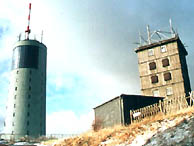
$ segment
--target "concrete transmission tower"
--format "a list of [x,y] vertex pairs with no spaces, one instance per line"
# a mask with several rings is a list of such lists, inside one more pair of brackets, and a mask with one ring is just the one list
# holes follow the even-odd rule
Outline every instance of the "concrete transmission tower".
[[6,114],[6,118],[4,124],[4,133],[9,135],[7,138],[10,138],[10,134],[16,138],[27,136],[32,137],[37,137],[46,134],[46,79],[47,47],[43,43],[33,39],[29,39],[30,29],[30,22],[31,2],[29,5],[29,9],[28,24],[27,29],[25,32],[25,39],[21,40],[21,34],[19,37],[19,41],[15,45],[13,51],[12,63],[10,79],[10,85],[6,109],[7,110]]

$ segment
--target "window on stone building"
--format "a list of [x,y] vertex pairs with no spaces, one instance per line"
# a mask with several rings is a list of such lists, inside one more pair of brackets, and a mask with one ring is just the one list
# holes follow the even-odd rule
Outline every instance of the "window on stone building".
[[17,91],[17,87],[15,87],[15,91]]
[[153,96],[158,97],[159,97],[159,90],[157,89],[155,90],[153,90]]
[[16,104],[14,104],[14,108],[16,108]]
[[15,113],[13,113],[13,117],[15,117]]
[[18,69],[16,73],[18,74],[19,73]]
[[163,53],[167,51],[166,45],[163,45],[163,47],[162,45],[160,49],[161,51]]
[[29,90],[31,90],[31,86],[29,86]]
[[171,73],[169,71],[168,73],[164,73],[164,80],[167,81],[173,79],[171,77]]
[[29,121],[27,121],[27,126],[29,126]]
[[162,62],[163,67],[169,66],[169,59],[167,58],[165,59],[163,59]]
[[151,82],[154,83],[158,83],[158,76],[156,75],[152,76],[151,77]]
[[30,113],[28,111],[27,114],[28,118],[30,115]]
[[166,93],[167,97],[168,95],[172,95],[173,93],[172,87],[167,87],[166,89]]
[[148,56],[153,56],[154,54],[154,50],[152,49],[148,49]]
[[149,62],[149,69],[152,70],[156,69],[156,63],[155,62],[151,62],[150,64]]
[[26,134],[27,132],[27,135],[29,135],[29,131],[27,130]]

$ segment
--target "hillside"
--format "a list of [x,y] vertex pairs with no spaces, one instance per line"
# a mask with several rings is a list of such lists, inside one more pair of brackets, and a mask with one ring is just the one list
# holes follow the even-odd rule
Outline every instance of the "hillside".
[[110,128],[102,129],[97,132],[91,131],[83,134],[78,137],[71,138],[67,139],[62,139],[54,142],[50,142],[44,143],[45,145],[62,146],[139,146],[143,145],[150,146],[163,146],[174,145],[178,146],[187,145],[189,146],[194,145],[194,131],[192,130],[194,127],[194,112],[193,108],[189,108],[167,116],[162,115],[158,115],[149,119],[145,119],[145,120],[139,123],[134,124],[127,126],[117,126]]

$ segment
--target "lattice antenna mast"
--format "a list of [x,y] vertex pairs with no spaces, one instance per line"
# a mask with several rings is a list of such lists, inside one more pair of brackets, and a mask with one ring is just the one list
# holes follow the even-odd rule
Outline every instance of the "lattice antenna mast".
[[151,45],[151,34],[149,25],[147,25],[147,29],[148,41],[147,39],[149,45],[150,43]]
[[172,36],[173,38],[176,34],[176,33],[173,28],[172,24],[172,20],[170,19],[169,18],[170,30]]
[[29,35],[31,31],[30,28],[30,21],[31,7],[31,3],[29,3],[29,9],[28,22],[27,30],[25,31],[26,35],[26,39],[29,40]]

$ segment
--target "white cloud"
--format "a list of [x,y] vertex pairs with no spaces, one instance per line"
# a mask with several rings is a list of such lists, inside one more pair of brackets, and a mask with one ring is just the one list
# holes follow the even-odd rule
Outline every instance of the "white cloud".
[[76,134],[84,132],[87,130],[91,129],[91,126],[94,119],[94,115],[93,111],[91,111],[85,114],[79,115],[78,115],[72,111],[68,110],[70,111],[64,111],[54,112],[48,115],[47,116],[47,134]]
[[[48,47],[47,66],[47,74],[48,76],[47,83],[53,85],[52,87],[47,89],[48,92],[53,91],[53,86],[56,86],[56,93],[53,95],[59,95],[59,97],[65,97],[65,93],[57,92],[65,88],[72,89],[72,99],[76,93],[76,99],[80,95],[79,99],[84,100],[84,102],[88,111],[91,106],[96,106],[109,99],[124,93],[137,93],[139,88],[134,86],[136,83],[136,79],[133,79],[122,77],[127,80],[120,80],[121,78],[116,77],[112,70],[106,69],[107,72],[96,64],[105,64],[111,55],[109,53],[113,52],[118,48],[113,48],[107,44],[113,42],[100,41],[102,36],[99,33],[96,41],[95,33],[101,30],[94,30],[95,26],[90,26],[89,21],[83,23],[84,25],[83,29],[81,24],[85,17],[77,14],[77,13],[72,4],[72,8],[69,8],[63,12],[64,7],[60,3],[59,1],[53,2],[44,0],[42,1],[33,1],[32,5],[31,26],[32,32],[31,36],[33,37],[33,33],[40,34],[41,30],[44,29],[44,35],[43,42]],[[4,19],[8,20],[11,31],[3,36],[2,45],[0,49],[0,62],[11,58],[13,46],[17,39],[17,35],[26,29],[27,24],[28,6],[29,1],[23,0],[19,1],[11,0],[0,0],[0,19]],[[55,112],[55,110],[50,103],[47,107],[52,114],[47,115],[47,131],[50,133],[72,133],[81,132],[87,129],[93,119],[93,113],[78,115],[74,113],[74,109],[67,111]],[[113,68],[117,68],[119,61],[123,57],[117,54],[119,57],[112,59],[112,63],[107,67],[113,66]],[[83,81],[78,85],[73,76],[76,75]],[[72,78],[66,74],[73,74]],[[100,27],[104,27],[101,23]],[[128,62],[124,62],[127,66]],[[64,107],[66,106],[64,99]],[[123,62],[119,63],[123,65]],[[111,47],[107,50],[105,49]],[[118,71],[119,69],[114,69]]]

